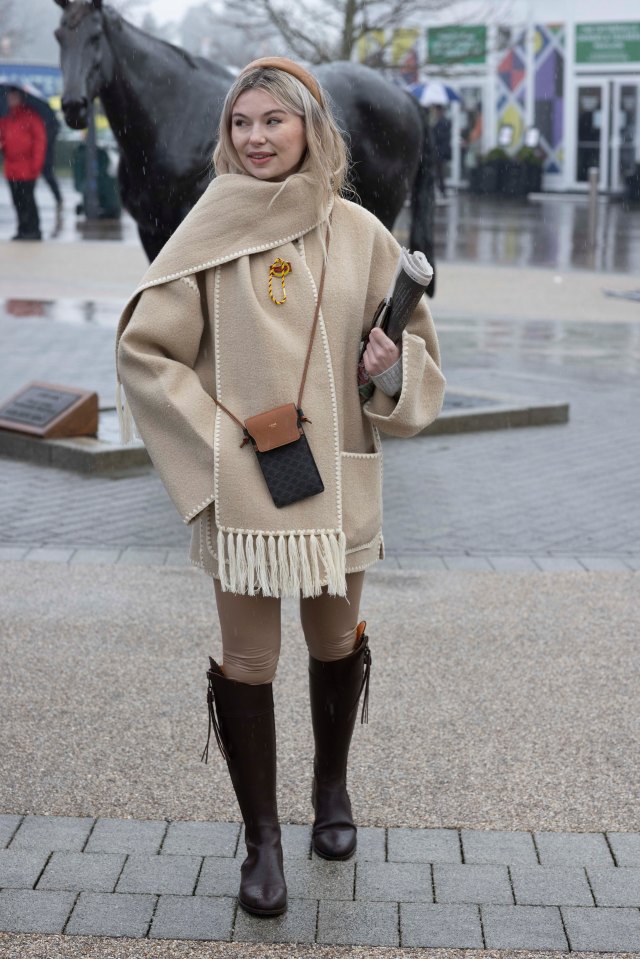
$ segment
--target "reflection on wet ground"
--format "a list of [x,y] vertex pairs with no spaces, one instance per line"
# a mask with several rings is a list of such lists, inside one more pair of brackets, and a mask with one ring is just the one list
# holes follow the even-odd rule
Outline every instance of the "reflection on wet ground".
[[443,365],[451,368],[471,365],[476,367],[491,366],[506,367],[543,360],[548,371],[555,366],[576,371],[589,370],[594,379],[609,379],[617,373],[636,374],[640,372],[640,323],[612,323],[604,325],[578,322],[468,319],[463,321],[445,320],[439,323],[438,332],[443,358]]
[[[471,261],[484,264],[545,267],[562,270],[577,269],[625,273],[640,277],[640,208],[603,200],[599,202],[595,249],[589,249],[587,243],[588,207],[586,197],[545,195],[544,199],[533,201],[498,200],[461,194],[438,204],[436,210],[436,258],[445,261]],[[397,226],[403,242],[407,240],[408,212],[404,209]]]
[[38,317],[48,322],[116,328],[122,307],[117,301],[76,300],[72,299],[42,300],[11,298],[0,304],[0,314],[17,318],[26,317]]
[[[523,201],[487,198],[461,193],[438,203],[436,210],[436,257],[442,261],[470,261],[486,264],[549,267],[563,270],[576,269],[617,272],[640,276],[640,206],[630,207],[620,202],[610,202],[604,198],[598,203],[598,218],[595,249],[587,248],[587,228],[588,210],[586,197],[549,194],[540,194],[541,199]],[[81,222],[75,216],[75,206],[79,198],[68,181],[61,180],[65,211],[63,230],[54,242],[65,243],[82,239]],[[108,226],[99,227],[94,239],[108,239],[127,244],[139,244],[135,224],[127,214],[123,214],[120,226],[115,232]],[[39,180],[36,195],[40,209],[44,237],[50,237],[55,217],[53,200],[47,188]],[[0,238],[9,238],[13,232],[15,220],[7,189],[0,189]],[[409,211],[405,207],[398,218],[395,231],[402,243],[408,241]]]

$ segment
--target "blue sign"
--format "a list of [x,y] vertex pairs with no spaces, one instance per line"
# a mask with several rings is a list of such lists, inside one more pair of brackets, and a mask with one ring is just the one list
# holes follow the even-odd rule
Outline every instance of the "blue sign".
[[47,99],[60,96],[62,91],[62,77],[60,68],[55,66],[43,66],[26,63],[6,62],[0,62],[0,84],[14,84],[18,86],[27,83],[36,88],[41,95]]

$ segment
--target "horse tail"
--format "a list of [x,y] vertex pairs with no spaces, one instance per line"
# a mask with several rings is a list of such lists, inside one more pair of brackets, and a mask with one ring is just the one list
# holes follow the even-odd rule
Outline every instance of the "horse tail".
[[435,201],[435,182],[433,156],[433,147],[427,111],[416,103],[415,107],[421,128],[421,145],[419,163],[412,190],[411,205],[410,250],[421,250],[434,268],[434,277],[427,291],[429,296],[434,297],[436,284],[435,269],[435,234],[434,223]]

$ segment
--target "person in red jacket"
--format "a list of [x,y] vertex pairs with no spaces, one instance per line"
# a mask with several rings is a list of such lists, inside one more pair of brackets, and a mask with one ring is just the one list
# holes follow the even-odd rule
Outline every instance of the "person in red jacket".
[[39,215],[34,196],[35,183],[43,168],[46,151],[46,133],[43,121],[37,113],[25,105],[22,92],[17,88],[11,88],[6,95],[10,113],[0,118],[0,149],[4,156],[4,173],[9,185],[18,221],[18,232],[12,239],[17,240],[41,240]]

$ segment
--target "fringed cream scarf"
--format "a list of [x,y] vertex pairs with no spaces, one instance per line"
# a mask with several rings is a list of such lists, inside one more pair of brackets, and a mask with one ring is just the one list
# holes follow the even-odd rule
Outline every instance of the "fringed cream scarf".
[[[305,175],[292,176],[284,183],[266,183],[246,176],[226,175],[216,179],[155,260],[122,317],[121,335],[143,290],[203,270],[214,342],[216,398],[241,420],[296,399],[310,335],[323,252],[323,233],[330,207],[318,214],[317,191]],[[325,585],[330,595],[345,595],[346,540],[342,527],[341,465],[336,392],[326,330],[321,310],[306,383],[303,407],[312,423],[304,428],[326,490],[321,494],[280,509],[274,506],[251,447],[241,448],[242,431],[220,408],[216,411],[214,444],[215,535],[210,531],[208,547],[216,552],[221,589],[250,596],[259,591],[266,596],[317,596]],[[275,305],[268,296],[269,267],[277,256],[292,264],[285,305]],[[331,259],[329,255],[326,283],[331,284]],[[155,463],[162,476],[162,464]]]

